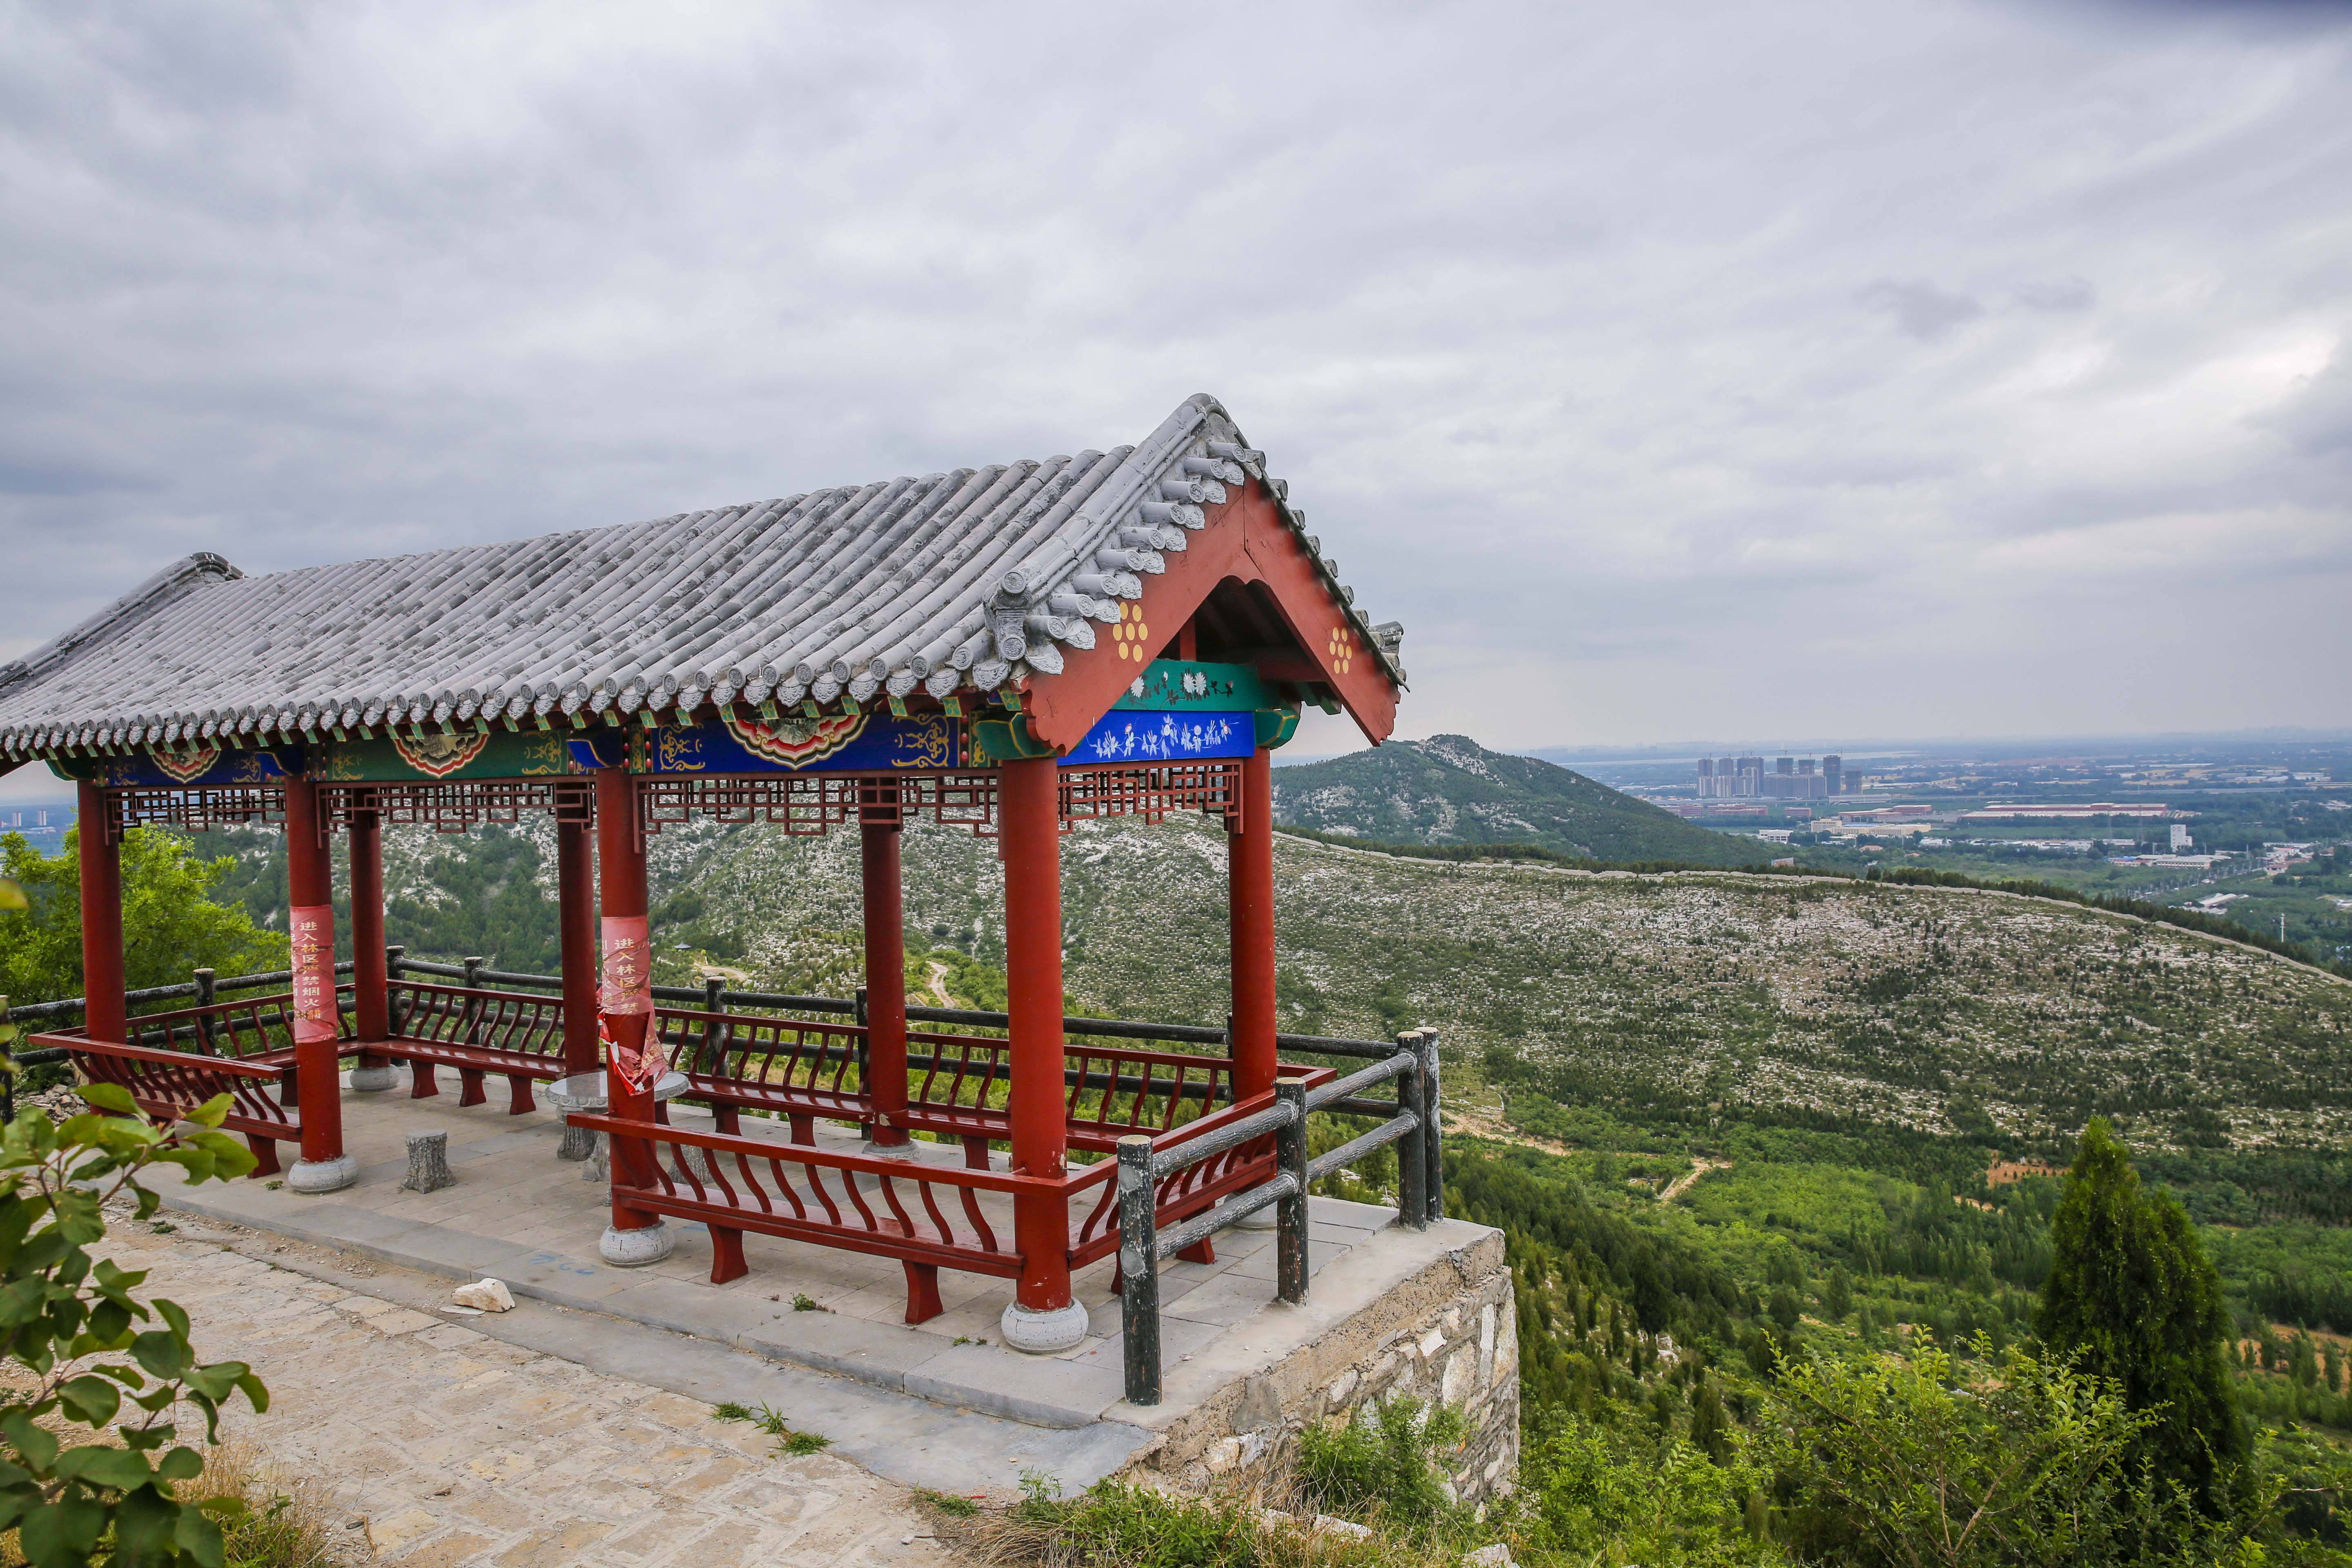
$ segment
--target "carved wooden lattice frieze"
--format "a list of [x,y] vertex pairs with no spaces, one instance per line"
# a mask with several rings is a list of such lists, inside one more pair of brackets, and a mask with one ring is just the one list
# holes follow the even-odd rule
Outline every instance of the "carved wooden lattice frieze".
[[282,785],[210,786],[184,789],[150,788],[121,788],[106,791],[110,808],[106,826],[110,840],[117,839],[127,827],[146,825],[168,826],[194,831],[213,827],[282,823],[285,816],[285,793]]
[[944,826],[963,826],[982,836],[992,833],[997,776],[992,773],[876,774],[831,773],[642,778],[637,784],[641,831],[649,834],[699,815],[731,823],[765,822],[797,836],[821,836],[836,826],[859,821],[862,813],[878,816],[894,806],[900,817],[928,815]]
[[1065,769],[1060,775],[1060,814],[1065,826],[1076,821],[1133,815],[1156,823],[1173,811],[1192,809],[1224,817],[1229,830],[1236,824],[1241,806],[1241,771],[1238,762],[1205,761],[1161,765],[1106,765]]
[[566,778],[329,784],[320,786],[321,821],[346,827],[359,813],[373,813],[383,824],[430,826],[439,832],[458,833],[483,822],[513,823],[528,811],[549,811],[561,822],[590,822],[593,816],[593,785],[585,780]]

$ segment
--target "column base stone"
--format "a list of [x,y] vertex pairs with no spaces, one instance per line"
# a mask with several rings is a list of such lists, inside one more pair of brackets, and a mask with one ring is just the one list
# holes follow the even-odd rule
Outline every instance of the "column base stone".
[[1007,1304],[999,1321],[1003,1342],[1012,1349],[1033,1354],[1052,1354],[1076,1347],[1086,1340],[1089,1320],[1087,1310],[1076,1300],[1057,1309],[1041,1310],[1030,1309],[1016,1301]]
[[295,1192],[310,1194],[325,1194],[342,1190],[355,1184],[359,1173],[355,1157],[346,1154],[331,1160],[317,1162],[299,1160],[289,1169],[285,1179],[288,1186]]
[[351,1091],[360,1093],[370,1093],[388,1090],[395,1087],[398,1081],[397,1069],[387,1064],[383,1066],[353,1068],[348,1075],[348,1087]]
[[609,1265],[621,1268],[641,1267],[659,1262],[670,1256],[675,1245],[675,1237],[664,1222],[657,1218],[652,1226],[637,1229],[621,1230],[608,1226],[599,1243],[599,1257]]

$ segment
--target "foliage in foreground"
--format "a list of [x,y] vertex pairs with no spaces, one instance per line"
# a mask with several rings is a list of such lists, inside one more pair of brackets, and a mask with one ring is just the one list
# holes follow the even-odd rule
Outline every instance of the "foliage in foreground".
[[2161,1484],[2134,1456],[2159,1415],[2130,1407],[2120,1384],[2079,1370],[2069,1357],[2042,1357],[2017,1346],[1999,1354],[1980,1338],[1969,1363],[1929,1346],[1906,1358],[1810,1358],[1788,1366],[1766,1394],[1753,1452],[1785,1503],[1780,1534],[1808,1561],[1955,1568],[2229,1560],[2244,1537],[2202,1519],[2184,1491]]
[[[79,1091],[94,1109],[58,1124],[36,1114],[8,1123],[0,1141],[0,1344],[15,1379],[0,1398],[0,1531],[15,1532],[18,1552],[36,1568],[78,1568],[87,1563],[224,1566],[222,1523],[247,1513],[241,1497],[182,1493],[205,1469],[199,1451],[175,1442],[177,1419],[186,1406],[202,1413],[207,1442],[217,1442],[221,1405],[241,1393],[257,1412],[268,1406],[266,1387],[244,1363],[197,1363],[186,1311],[167,1300],[141,1300],[136,1293],[146,1277],[89,1253],[105,1234],[103,1205],[119,1197],[131,1198],[141,1220],[152,1215],[161,1200],[134,1178],[155,1163],[179,1165],[192,1183],[250,1172],[254,1156],[218,1129],[229,1101],[223,1094],[192,1115],[193,1130],[179,1133],[149,1126],[119,1086],[95,1085]],[[77,1426],[88,1428],[89,1442],[59,1438]]]

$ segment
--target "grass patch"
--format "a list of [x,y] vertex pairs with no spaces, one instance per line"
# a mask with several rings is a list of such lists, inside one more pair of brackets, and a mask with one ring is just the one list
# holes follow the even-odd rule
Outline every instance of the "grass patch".
[[801,1457],[823,1451],[832,1446],[832,1438],[811,1432],[793,1428],[787,1415],[764,1403],[754,1408],[733,1402],[723,1402],[712,1407],[714,1419],[753,1425],[777,1440],[773,1452],[776,1457]]

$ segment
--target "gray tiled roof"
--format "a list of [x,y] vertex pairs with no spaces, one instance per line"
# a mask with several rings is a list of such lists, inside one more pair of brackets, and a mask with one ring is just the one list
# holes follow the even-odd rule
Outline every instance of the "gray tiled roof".
[[[47,646],[0,669],[0,749],[16,756],[68,746],[148,744],[331,726],[691,707],[702,701],[856,698],[994,689],[1027,671],[1058,672],[1064,647],[1091,647],[1094,631],[1203,523],[1202,509],[1252,475],[1288,500],[1215,400],[1192,397],[1139,446],[875,483],[630,524],[248,577],[215,554],[191,555]],[[1400,631],[1350,609],[1388,672],[1401,686]],[[1325,566],[1335,600],[1353,600]]]

